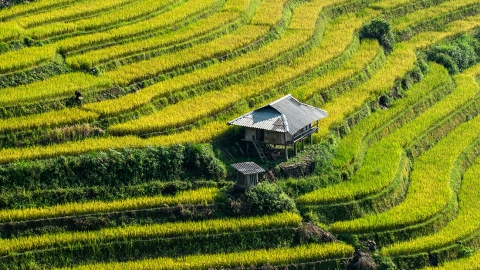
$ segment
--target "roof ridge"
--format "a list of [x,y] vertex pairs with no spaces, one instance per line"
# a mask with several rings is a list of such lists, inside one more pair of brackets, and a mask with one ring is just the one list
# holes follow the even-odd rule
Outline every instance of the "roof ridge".
[[287,94],[287,95],[270,103],[267,105],[265,106],[272,105],[273,105],[287,98],[287,97],[291,97],[295,99],[291,94]]

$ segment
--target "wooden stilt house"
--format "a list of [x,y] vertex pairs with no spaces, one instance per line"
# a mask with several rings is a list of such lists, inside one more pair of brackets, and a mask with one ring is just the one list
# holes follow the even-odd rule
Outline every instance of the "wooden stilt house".
[[237,180],[236,185],[241,188],[247,190],[251,187],[258,184],[259,179],[258,175],[265,172],[265,170],[257,164],[253,162],[243,162],[241,163],[237,163],[230,165],[233,166],[237,171]]
[[294,146],[295,154],[297,151],[297,142],[301,141],[304,149],[304,141],[308,136],[312,142],[312,134],[318,131],[318,121],[328,116],[327,112],[323,110],[300,102],[290,94],[269,104],[239,117],[227,123],[233,125],[241,126],[245,128],[244,138],[242,140],[247,142],[247,153],[250,142],[254,146],[262,160],[266,157],[261,149],[263,144],[285,145],[285,156],[288,161],[288,146]]

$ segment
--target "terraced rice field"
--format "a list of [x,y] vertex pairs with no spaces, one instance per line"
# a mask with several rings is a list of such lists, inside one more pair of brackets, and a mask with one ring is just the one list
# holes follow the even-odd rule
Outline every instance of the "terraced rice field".
[[[477,269],[480,246],[479,204],[480,150],[480,0],[114,0],[101,2],[90,0],[1,1],[0,5],[0,269],[292,269],[438,269]],[[225,123],[288,94],[300,101],[326,110],[330,116],[320,121],[320,128],[300,158],[306,158],[316,169],[293,179],[283,174],[281,160],[265,164],[275,176],[263,191],[282,190],[273,198],[232,192],[234,173],[228,164],[252,159],[228,152],[244,132]],[[330,155],[314,150],[327,145],[332,149]],[[276,200],[287,202],[281,206],[268,204]]]

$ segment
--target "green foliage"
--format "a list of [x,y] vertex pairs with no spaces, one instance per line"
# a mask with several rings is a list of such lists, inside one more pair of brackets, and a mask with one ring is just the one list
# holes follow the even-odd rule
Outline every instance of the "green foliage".
[[176,145],[168,147],[149,147],[142,149],[134,149],[126,148],[121,152],[113,150],[106,152],[98,152],[94,154],[85,154],[77,156],[62,156],[52,159],[13,163],[0,167],[0,175],[2,190],[15,190],[20,187],[27,190],[61,188],[71,188],[106,185],[113,186],[134,185],[153,180],[173,181],[179,179],[207,178],[214,179],[223,179],[226,174],[226,168],[214,155],[213,151],[207,145],[198,145],[189,144],[185,145]]
[[246,194],[246,200],[250,207],[251,213],[258,214],[269,214],[283,212],[287,211],[292,212],[298,212],[295,204],[294,200],[287,195],[281,188],[281,187],[273,183],[263,182],[251,188],[250,188]]
[[4,53],[8,51],[9,51],[9,46],[4,42],[0,42],[0,53]]
[[395,43],[395,38],[391,30],[391,26],[389,22],[383,19],[375,19],[362,27],[359,34],[361,38],[370,38],[377,39],[387,52],[392,51]]
[[480,41],[472,35],[467,34],[461,36],[458,38],[448,42],[444,42],[434,46],[427,53],[429,61],[434,61],[445,66],[449,71],[450,74],[456,74],[464,70],[478,62],[480,58],[479,51],[480,53]]

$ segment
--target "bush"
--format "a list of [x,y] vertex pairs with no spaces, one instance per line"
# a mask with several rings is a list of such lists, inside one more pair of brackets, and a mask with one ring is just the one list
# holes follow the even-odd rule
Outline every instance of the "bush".
[[250,209],[250,213],[255,214],[269,214],[283,212],[287,211],[290,212],[298,212],[295,204],[294,200],[287,195],[281,188],[281,187],[275,184],[267,182],[263,182],[249,189],[246,194],[246,201]]
[[386,52],[390,52],[393,48],[395,42],[395,38],[391,30],[391,27],[389,22],[383,19],[375,19],[370,22],[362,27],[359,34],[361,39],[366,38],[377,39],[386,51]]
[[450,74],[455,74],[460,72],[464,70],[473,65],[479,61],[480,43],[478,39],[471,35],[465,34],[456,39],[451,41],[441,43],[431,48],[427,53],[428,58],[430,61],[434,61],[446,67]]

